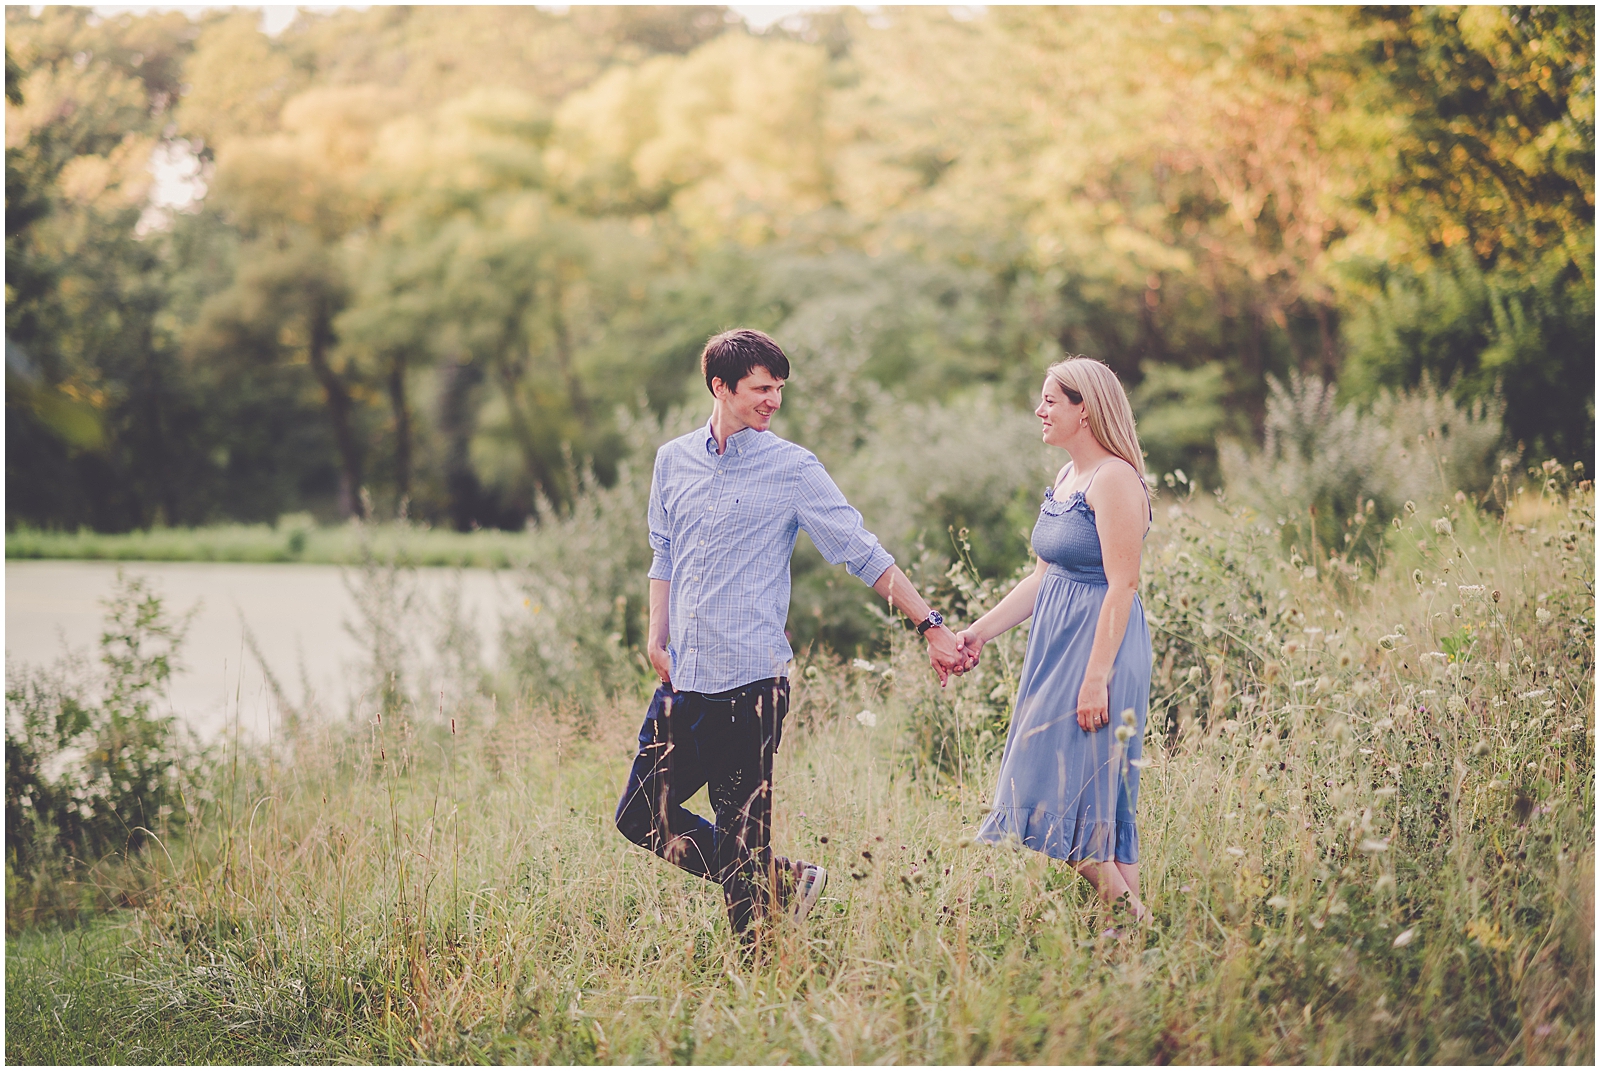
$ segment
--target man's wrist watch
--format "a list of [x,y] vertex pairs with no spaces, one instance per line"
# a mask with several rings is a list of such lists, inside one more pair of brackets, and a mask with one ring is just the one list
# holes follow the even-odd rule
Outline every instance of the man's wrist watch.
[[945,625],[944,616],[936,609],[930,609],[928,616],[915,627],[919,635],[925,635],[928,630]]

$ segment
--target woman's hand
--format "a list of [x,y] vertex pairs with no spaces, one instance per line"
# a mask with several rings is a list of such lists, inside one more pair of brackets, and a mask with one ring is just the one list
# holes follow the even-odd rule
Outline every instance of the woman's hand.
[[963,666],[961,672],[965,673],[975,667],[980,659],[980,653],[985,641],[970,627],[957,634],[958,652],[963,660]]
[[1090,733],[1107,724],[1109,720],[1109,703],[1108,684],[1106,680],[1086,677],[1080,689],[1078,700],[1077,719],[1081,729]]

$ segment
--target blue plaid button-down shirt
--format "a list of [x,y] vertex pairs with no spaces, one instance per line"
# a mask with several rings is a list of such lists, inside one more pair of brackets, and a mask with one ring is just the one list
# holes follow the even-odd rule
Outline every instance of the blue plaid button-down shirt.
[[799,530],[804,528],[822,555],[871,586],[895,562],[845,499],[814,454],[769,432],[746,429],[731,435],[721,456],[710,423],[663,445],[656,455],[648,512],[649,536],[654,555],[648,577],[670,582],[669,625],[673,688],[713,694],[785,674],[793,654],[784,632],[790,599],[790,563]]

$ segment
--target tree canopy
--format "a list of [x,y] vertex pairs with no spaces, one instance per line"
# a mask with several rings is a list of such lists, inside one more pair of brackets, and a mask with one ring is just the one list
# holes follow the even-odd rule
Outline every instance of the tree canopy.
[[[113,530],[313,511],[327,518],[401,512],[458,527],[521,525],[569,504],[588,471],[607,481],[625,455],[618,409],[704,404],[694,358],[705,336],[736,323],[772,330],[795,357],[800,395],[809,358],[853,369],[851,386],[923,404],[983,389],[1023,404],[1047,362],[1068,351],[1104,358],[1132,389],[1152,465],[1216,473],[1216,437],[1260,434],[1273,377],[1318,376],[1367,401],[1429,378],[1466,400],[1503,398],[1506,425],[1529,451],[1589,460],[1594,452],[1594,8],[1047,8],[819,10],[756,34],[721,7],[384,7],[302,15],[276,38],[260,32],[255,11],[101,17],[84,8],[12,8],[7,17],[7,523]],[[800,404],[799,434],[848,434]],[[204,195],[175,205],[167,189],[184,171]]]

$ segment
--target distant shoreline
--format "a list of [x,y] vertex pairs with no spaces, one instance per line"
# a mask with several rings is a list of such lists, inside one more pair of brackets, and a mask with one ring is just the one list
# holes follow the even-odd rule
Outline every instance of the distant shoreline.
[[221,525],[193,528],[158,528],[111,535],[92,531],[56,532],[24,528],[5,534],[6,560],[54,560],[277,563],[352,565],[360,563],[366,556],[413,565],[500,569],[525,565],[530,546],[524,533],[485,529],[466,533],[402,524],[320,526],[282,523],[278,525]]

